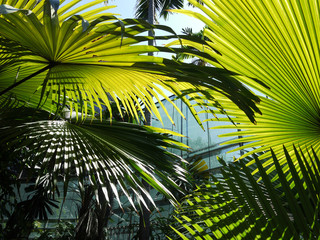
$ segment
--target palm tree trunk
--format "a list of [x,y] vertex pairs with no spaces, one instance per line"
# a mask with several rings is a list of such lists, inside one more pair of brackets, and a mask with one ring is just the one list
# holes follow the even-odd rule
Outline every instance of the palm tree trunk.
[[[142,206],[142,214],[140,215],[139,232],[140,232],[139,236],[139,240],[149,240],[150,238],[150,211],[144,206]],[[154,0],[149,0],[148,11],[148,21],[150,24],[154,24]],[[147,125],[151,125],[151,113],[145,107],[145,124]],[[147,190],[150,191],[150,187],[147,182],[143,181],[143,183]],[[148,45],[154,46],[154,41],[155,40],[151,39],[148,41]],[[149,36],[153,36],[153,31],[150,30],[148,33]],[[145,201],[148,206],[150,206],[149,201],[146,197]],[[149,52],[148,54],[149,56],[153,56],[153,52]]]
[[[155,16],[154,15],[155,11],[154,0],[149,0],[148,15],[148,21],[150,24],[154,24],[154,20]],[[154,41],[153,39],[148,41],[148,45],[154,46],[152,45],[154,45]],[[153,36],[153,31],[150,30],[148,33],[149,36]],[[153,52],[149,52],[151,53],[148,53],[148,55],[153,56]]]

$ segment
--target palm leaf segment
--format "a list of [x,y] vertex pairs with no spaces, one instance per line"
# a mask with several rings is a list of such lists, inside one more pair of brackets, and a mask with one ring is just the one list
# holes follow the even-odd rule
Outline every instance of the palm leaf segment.
[[[319,159],[315,152],[310,150],[310,154],[307,159],[301,151],[295,148],[295,156],[299,163],[302,173],[301,178],[286,148],[284,148],[284,153],[290,173],[293,177],[288,181],[286,170],[281,167],[278,160],[273,151],[271,152],[273,156],[271,160],[275,166],[279,179],[274,183],[257,157],[253,160],[260,172],[254,177],[250,168],[245,165],[249,162],[245,159],[223,167],[221,172],[221,176],[213,179],[213,183],[201,187],[191,195],[186,197],[181,207],[177,209],[176,218],[178,222],[173,227],[176,234],[172,239],[177,239],[177,234],[183,239],[204,239],[208,240],[215,239],[318,239],[320,235],[319,214]],[[262,181],[257,182],[260,176]],[[279,190],[279,183],[282,185]],[[296,187],[291,188],[292,184]]]
[[[172,32],[170,28],[162,26],[152,26],[141,20],[134,20],[130,19],[119,21],[111,14],[101,13],[106,7],[101,7],[85,13],[80,13],[87,8],[103,1],[98,1],[70,10],[78,1],[73,1],[67,4],[62,3],[58,10],[50,7],[48,1],[37,3],[33,1],[6,2],[1,5],[0,27],[5,30],[0,34],[1,52],[0,87],[1,95],[9,93],[33,106],[38,106],[54,112],[68,105],[72,111],[79,112],[83,118],[90,113],[94,115],[97,108],[101,111],[104,105],[111,111],[110,101],[115,101],[120,112],[120,105],[117,99],[121,100],[127,112],[137,118],[139,110],[143,116],[142,105],[153,112],[157,118],[161,119],[159,112],[153,101],[153,96],[159,100],[160,96],[171,102],[162,89],[166,89],[178,95],[183,91],[200,86],[200,91],[209,88],[232,97],[233,91],[237,96],[233,99],[246,113],[253,122],[254,111],[259,111],[254,103],[260,100],[253,95],[248,95],[244,87],[227,71],[217,73],[217,77],[222,76],[222,80],[211,79],[216,73],[213,69],[208,72],[200,68],[190,69],[190,65],[178,64],[162,58],[142,55],[146,53],[164,51],[173,53],[174,49],[141,45],[137,44],[151,39],[142,34],[154,28]],[[170,38],[176,36],[172,35],[158,38]],[[143,102],[135,107],[136,102]],[[184,96],[183,99],[191,106]]]
[[[282,155],[282,145],[286,146],[290,154],[293,155],[293,144],[301,146],[302,152],[306,152],[306,146],[312,145],[317,153],[320,153],[319,130],[319,113],[320,109],[319,86],[319,40],[320,22],[318,17],[320,13],[319,3],[315,1],[251,1],[247,2],[237,1],[215,1],[203,0],[203,6],[193,0],[189,0],[194,5],[201,9],[205,14],[182,10],[180,12],[190,15],[199,19],[210,27],[203,32],[205,36],[210,39],[205,45],[190,42],[186,40],[185,43],[207,53],[218,61],[223,67],[241,74],[241,81],[254,88],[267,97],[262,99],[260,107],[262,114],[256,118],[257,124],[255,126],[248,122],[241,112],[227,100],[219,102],[227,108],[230,115],[234,116],[234,121],[241,124],[237,126],[224,126],[224,128],[239,128],[242,130],[221,136],[244,136],[226,144],[244,142],[249,143],[241,148],[255,147],[256,149],[247,153],[247,155],[272,148],[277,155]],[[257,84],[254,79],[260,80],[271,89],[265,88]],[[271,156],[270,151],[260,158]]]

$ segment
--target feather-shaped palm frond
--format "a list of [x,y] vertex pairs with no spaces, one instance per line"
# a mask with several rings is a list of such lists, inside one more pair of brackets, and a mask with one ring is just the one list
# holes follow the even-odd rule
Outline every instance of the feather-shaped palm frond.
[[[255,149],[245,154],[248,155],[267,150],[271,147],[280,160],[284,157],[282,150],[282,145],[286,146],[290,154],[294,156],[293,144],[301,147],[302,151],[306,152],[307,146],[312,145],[317,154],[320,154],[319,127],[320,116],[319,65],[319,44],[320,22],[318,18],[320,9],[318,1],[302,1],[298,0],[282,1],[271,0],[255,1],[235,1],[203,0],[204,5],[200,5],[194,0],[189,0],[192,4],[202,10],[203,14],[182,10],[180,12],[190,15],[203,21],[208,27],[204,32],[205,37],[211,40],[204,43],[183,40],[184,44],[194,47],[211,57],[204,59],[214,65],[228,69],[242,75],[239,79],[246,84],[254,88],[266,97],[262,97],[260,108],[262,115],[256,118],[257,124],[253,125],[244,117],[241,111],[228,100],[220,99],[220,103],[230,111],[227,111],[239,125],[223,126],[225,128],[237,128],[242,130],[223,135],[224,136],[243,136],[228,143],[247,143],[241,149],[253,147]],[[262,81],[269,89],[255,83],[255,79]],[[260,158],[271,157],[271,152],[269,151]],[[216,59],[219,63],[214,62],[210,59]]]
[[[178,95],[185,94],[186,90],[192,90],[194,95],[210,95],[212,100],[214,95],[200,92],[209,88],[230,97],[253,121],[255,112],[259,112],[255,104],[260,99],[248,92],[243,85],[238,82],[233,74],[226,70],[214,69],[207,70],[186,64],[178,64],[171,60],[166,60],[162,58],[144,55],[149,52],[157,52],[164,51],[168,52],[183,51],[178,49],[140,45],[152,38],[144,35],[150,30],[159,29],[168,32],[170,36],[156,37],[161,40],[176,37],[170,28],[158,25],[154,26],[142,20],[127,19],[119,21],[113,14],[100,14],[106,7],[84,13],[80,12],[102,1],[95,1],[76,10],[69,9],[77,2],[73,1],[69,4],[62,3],[58,10],[52,7],[47,0],[36,5],[36,1],[30,1],[25,6],[25,1],[12,2],[13,9],[7,3],[1,5],[0,28],[6,30],[0,32],[0,80],[0,95],[13,94],[17,99],[26,101],[31,106],[39,107],[56,113],[68,105],[71,110],[81,114],[83,120],[88,115],[94,116],[97,110],[101,112],[104,107],[111,111],[110,101],[115,102],[120,112],[120,105],[117,99],[121,100],[126,111],[136,118],[144,106],[154,114],[157,118],[162,119],[153,100],[164,98],[171,102],[163,89]],[[139,106],[134,108],[134,102],[140,102]],[[191,107],[185,96],[184,101]],[[79,12],[81,15],[72,15]]]
[[[158,13],[159,17],[164,17],[166,20],[168,17],[170,12],[166,11],[169,9],[179,9],[183,8],[183,5],[184,1],[182,0],[154,0],[154,10],[155,18],[157,13]],[[139,18],[148,19],[149,0],[138,0],[136,6],[136,17]]]
[[[223,166],[221,176],[213,179],[214,183],[202,186],[191,195],[186,197],[183,204],[177,210],[176,218],[178,222],[174,227],[176,235],[173,239],[178,239],[178,235],[183,239],[204,239],[208,240],[215,239],[282,239],[318,239],[320,235],[319,212],[319,173],[320,162],[315,152],[310,150],[310,159],[306,160],[303,153],[294,147],[295,154],[300,166],[302,175],[300,177],[286,148],[284,148],[284,152],[290,172],[293,177],[288,182],[287,175],[280,165],[276,156],[272,150],[272,159],[279,177],[278,182],[273,182],[258,158],[254,160],[259,173],[253,176],[252,172],[253,168],[246,166],[247,161],[243,160]],[[258,175],[262,178],[257,183]],[[309,162],[315,163],[311,166]],[[292,184],[296,187],[291,188]]]
[[[179,167],[180,157],[170,152],[167,148],[186,150],[187,146],[168,137],[177,134],[173,132],[148,126],[141,126],[134,124],[119,122],[115,122],[85,121],[81,124],[74,123],[63,120],[48,120],[48,113],[30,109],[18,108],[1,115],[1,126],[0,130],[1,138],[0,142],[2,157],[1,161],[21,161],[25,163],[24,176],[30,176],[37,178],[37,182],[47,182],[47,187],[51,190],[59,179],[64,179],[64,194],[66,194],[69,180],[73,177],[77,177],[80,187],[89,184],[103,189],[106,199],[113,194],[121,206],[120,193],[128,198],[133,206],[132,194],[136,195],[138,200],[145,201],[141,197],[141,191],[153,202],[152,198],[141,183],[142,179],[174,202],[173,195],[168,187],[180,188],[169,177],[184,179],[185,171]],[[108,189],[113,192],[108,194]]]

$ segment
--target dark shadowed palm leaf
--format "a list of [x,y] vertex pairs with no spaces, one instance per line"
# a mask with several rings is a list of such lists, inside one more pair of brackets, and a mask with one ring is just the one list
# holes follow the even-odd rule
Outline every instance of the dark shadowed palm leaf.
[[14,210],[7,219],[5,227],[2,233],[4,237],[3,239],[24,239],[28,238],[34,227],[33,223],[36,219],[43,220],[48,220],[48,214],[53,215],[53,208],[58,208],[57,202],[53,198],[53,194],[51,194],[47,191],[48,189],[40,184],[38,186],[30,185],[24,189],[26,193],[28,193],[27,199],[24,200],[16,204]]
[[[1,116],[1,138],[0,143],[4,159],[14,159],[25,162],[26,167],[25,172],[33,172],[32,177],[38,177],[37,182],[46,180],[47,184],[54,185],[57,180],[63,178],[66,195],[68,183],[71,177],[77,176],[80,187],[88,183],[96,186],[100,186],[108,199],[108,189],[111,189],[121,207],[119,192],[123,193],[131,200],[131,193],[140,195],[140,191],[145,191],[140,179],[143,179],[170,199],[174,200],[172,193],[168,190],[168,186],[178,186],[168,176],[183,179],[185,173],[183,169],[179,168],[180,157],[169,152],[164,148],[173,148],[185,150],[186,146],[167,137],[172,134],[177,136],[175,132],[127,123],[115,122],[85,121],[81,124],[74,123],[64,120],[46,120],[49,116],[44,112],[36,111],[31,109],[19,108],[12,110]],[[152,203],[154,203],[150,195],[146,192]]]

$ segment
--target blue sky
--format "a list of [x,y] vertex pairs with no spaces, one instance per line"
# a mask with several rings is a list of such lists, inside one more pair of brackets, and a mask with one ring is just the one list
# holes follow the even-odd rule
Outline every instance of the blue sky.
[[[193,29],[193,32],[197,32],[203,29],[204,23],[192,17],[183,14],[177,13],[171,13],[166,21],[162,18],[158,19],[159,20],[159,24],[166,25],[172,28],[177,34],[181,34],[181,29],[188,27]],[[114,5],[117,7],[107,11],[111,13],[116,13],[121,15],[120,18],[134,18],[135,12],[135,8],[137,0],[109,0],[108,6]],[[158,53],[155,55],[171,59],[172,54],[166,53]],[[201,12],[200,10],[191,7],[187,5],[187,0],[185,0],[184,8],[187,9],[199,12]],[[167,41],[156,41],[156,45],[160,46],[169,42]],[[157,36],[157,30],[156,33]]]

